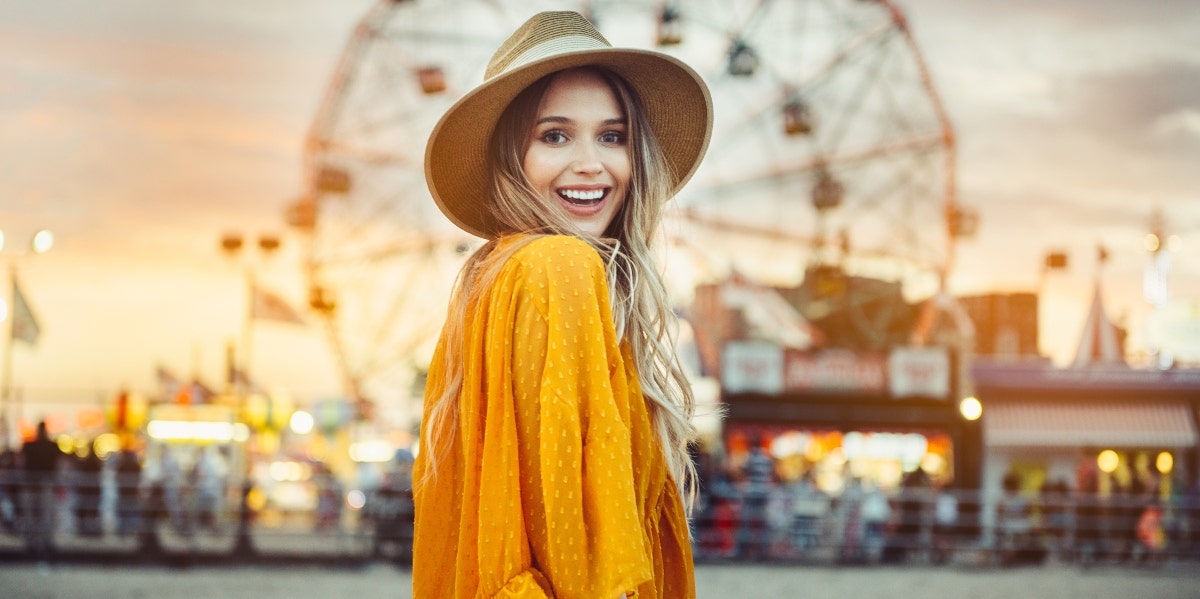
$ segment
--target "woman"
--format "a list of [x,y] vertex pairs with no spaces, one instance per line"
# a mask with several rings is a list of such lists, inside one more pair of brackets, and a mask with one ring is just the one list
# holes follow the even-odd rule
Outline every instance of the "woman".
[[671,311],[649,247],[665,202],[692,176],[707,145],[711,128],[711,99],[699,76],[677,60],[655,52],[614,48],[578,13],[556,12],[536,14],[502,45],[489,64],[483,84],[466,95],[445,114],[431,136],[426,156],[426,177],[437,205],[458,227],[489,240],[463,267],[428,377],[420,453],[415,466],[414,596],[419,597],[694,597],[692,561],[681,490],[695,486],[687,445],[693,436],[690,389],[675,358],[670,337]]

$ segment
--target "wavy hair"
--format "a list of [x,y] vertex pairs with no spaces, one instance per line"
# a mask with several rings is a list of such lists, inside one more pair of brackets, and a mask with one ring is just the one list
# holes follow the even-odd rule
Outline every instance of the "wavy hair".
[[[676,322],[661,272],[650,248],[661,221],[663,207],[670,195],[669,168],[653,130],[649,126],[635,91],[615,73],[592,65],[581,69],[597,74],[610,86],[627,120],[627,144],[632,169],[627,197],[603,237],[595,237],[579,229],[558,205],[535,191],[526,177],[522,165],[541,100],[557,72],[540,79],[517,96],[497,122],[491,136],[488,165],[494,175],[488,207],[502,226],[503,233],[471,255],[457,277],[442,336],[445,384],[433,399],[423,431],[429,464],[422,478],[435,475],[439,453],[449,449],[457,418],[457,401],[463,378],[462,349],[467,308],[490,287],[504,262],[524,245],[540,236],[562,234],[577,236],[595,247],[604,259],[617,335],[630,344],[644,397],[648,401],[655,430],[670,471],[691,509],[698,479],[687,446],[696,437],[692,421],[694,402],[690,385],[674,351]],[[500,237],[528,233],[516,243],[498,244]]]

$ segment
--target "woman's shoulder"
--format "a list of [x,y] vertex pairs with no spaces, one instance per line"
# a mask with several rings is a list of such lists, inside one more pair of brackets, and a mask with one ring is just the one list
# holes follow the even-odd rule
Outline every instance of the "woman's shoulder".
[[519,266],[521,271],[536,273],[566,273],[572,275],[588,273],[603,273],[604,269],[603,261],[597,249],[582,239],[567,235],[545,235],[532,238],[514,252],[509,261],[513,266]]

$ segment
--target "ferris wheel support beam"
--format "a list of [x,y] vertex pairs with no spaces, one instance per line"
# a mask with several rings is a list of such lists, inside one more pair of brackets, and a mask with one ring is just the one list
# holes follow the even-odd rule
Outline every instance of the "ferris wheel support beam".
[[[334,125],[334,117],[340,112],[345,96],[343,92],[352,84],[355,74],[355,67],[359,62],[369,40],[379,28],[377,24],[383,20],[396,3],[389,0],[381,0],[356,24],[354,31],[342,53],[335,68],[333,77],[325,92],[305,139],[305,155],[313,156],[328,137]],[[307,165],[309,169],[311,175],[312,165]]]
[[955,264],[955,247],[957,232],[955,222],[959,215],[956,186],[956,138],[954,128],[932,78],[922,53],[908,25],[907,17],[893,0],[878,0],[891,12],[893,21],[896,22],[913,57],[923,85],[928,95],[937,119],[941,126],[945,151],[944,187],[945,195],[944,218],[947,235],[946,259],[939,274],[941,291],[945,292],[948,278]]

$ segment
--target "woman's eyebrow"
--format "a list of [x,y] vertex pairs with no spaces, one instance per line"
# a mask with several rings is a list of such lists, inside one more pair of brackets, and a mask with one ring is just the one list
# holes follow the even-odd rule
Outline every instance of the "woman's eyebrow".
[[[551,115],[536,119],[535,125],[540,125],[546,123],[569,124],[575,122],[571,119],[563,116],[558,116]],[[622,117],[618,117],[619,118],[605,119],[601,124],[605,126],[620,125],[625,125],[627,120]]]

